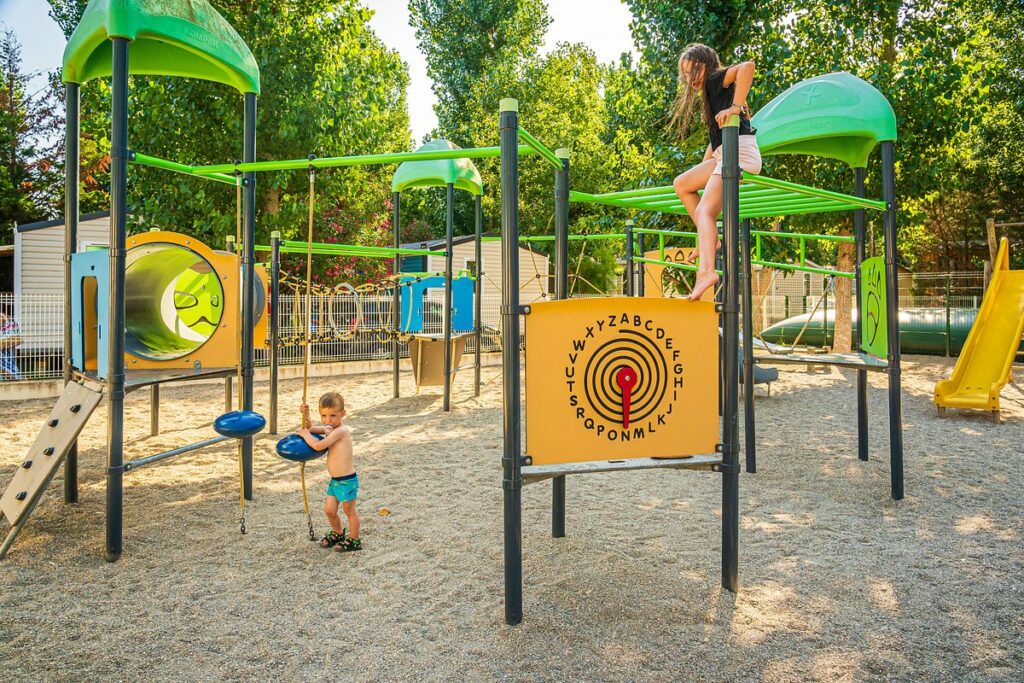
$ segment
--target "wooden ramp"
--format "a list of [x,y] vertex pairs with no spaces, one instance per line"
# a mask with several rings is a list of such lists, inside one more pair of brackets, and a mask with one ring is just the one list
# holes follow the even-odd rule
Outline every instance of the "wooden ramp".
[[80,433],[102,398],[102,390],[76,382],[69,382],[54,408],[12,479],[0,501],[0,509],[11,525],[11,529],[0,550],[0,560],[4,556]]

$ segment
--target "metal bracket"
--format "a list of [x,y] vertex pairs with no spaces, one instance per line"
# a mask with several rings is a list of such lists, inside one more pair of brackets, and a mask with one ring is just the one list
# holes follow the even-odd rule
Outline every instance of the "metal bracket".
[[512,307],[502,304],[499,309],[500,315],[519,315],[518,307]]
[[532,465],[532,456],[525,455],[520,458],[520,466],[528,466]]
[[719,463],[721,464],[715,464],[711,466],[712,471],[727,474],[740,474],[741,469],[739,464]]
[[531,313],[531,309],[530,305],[523,305],[519,307],[519,314],[522,315],[528,315]]
[[722,313],[724,310],[724,304],[720,303],[716,303],[715,306],[715,312],[718,313]]
[[730,314],[736,313],[738,314],[740,310],[739,306],[726,302],[716,306],[716,310],[721,313]]
[[715,447],[715,452],[720,454],[727,455],[740,452],[738,445],[734,445],[730,446],[724,443],[718,443]]

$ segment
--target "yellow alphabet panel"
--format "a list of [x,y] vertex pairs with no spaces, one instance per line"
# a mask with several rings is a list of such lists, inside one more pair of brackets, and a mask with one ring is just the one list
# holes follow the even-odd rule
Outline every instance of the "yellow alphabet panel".
[[719,436],[718,395],[718,317],[713,303],[666,299],[630,298],[597,298],[534,303],[525,317],[526,361],[526,451],[534,465],[650,457],[683,457],[714,452]]

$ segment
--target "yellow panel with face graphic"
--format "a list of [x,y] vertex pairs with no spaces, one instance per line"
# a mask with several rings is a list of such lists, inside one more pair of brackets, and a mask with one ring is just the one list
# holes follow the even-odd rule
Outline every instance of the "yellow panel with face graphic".
[[598,298],[534,303],[525,317],[526,359],[526,453],[535,465],[651,457],[677,458],[715,452],[719,434],[718,397],[718,316],[713,303],[665,299],[629,298]]
[[[152,231],[129,237],[126,243],[126,364],[128,369],[186,368],[235,368],[239,358],[238,325],[240,317],[240,272],[238,255],[214,250],[195,238],[174,232]],[[267,325],[267,275],[264,269],[257,267],[257,281],[254,285],[254,345],[259,348],[265,345]]]

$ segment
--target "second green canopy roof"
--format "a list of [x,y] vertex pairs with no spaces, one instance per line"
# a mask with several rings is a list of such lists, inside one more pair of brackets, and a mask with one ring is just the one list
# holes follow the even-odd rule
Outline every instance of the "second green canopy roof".
[[[451,184],[457,189],[467,191],[474,195],[482,195],[482,179],[474,163],[469,159],[445,159],[439,160],[407,161],[399,166],[393,178],[392,191],[399,193],[411,188],[439,187]],[[427,142],[415,151],[419,152],[460,149],[458,146],[444,139],[438,139]]]

